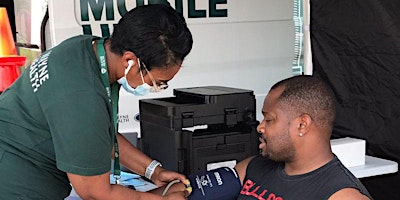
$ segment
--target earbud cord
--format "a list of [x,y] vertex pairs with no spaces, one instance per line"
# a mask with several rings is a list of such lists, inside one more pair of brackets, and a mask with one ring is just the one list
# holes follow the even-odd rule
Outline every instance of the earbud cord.
[[[139,69],[141,76],[142,82],[145,83],[143,73],[142,72],[140,59],[138,57],[138,63]],[[147,72],[147,69],[146,70]]]

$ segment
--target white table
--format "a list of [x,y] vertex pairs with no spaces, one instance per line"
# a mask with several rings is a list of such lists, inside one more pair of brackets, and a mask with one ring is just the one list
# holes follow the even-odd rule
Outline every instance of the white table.
[[347,167],[357,178],[361,178],[380,175],[385,174],[394,173],[398,171],[398,163],[393,161],[388,160],[374,157],[366,155],[365,158],[365,164],[351,167]]

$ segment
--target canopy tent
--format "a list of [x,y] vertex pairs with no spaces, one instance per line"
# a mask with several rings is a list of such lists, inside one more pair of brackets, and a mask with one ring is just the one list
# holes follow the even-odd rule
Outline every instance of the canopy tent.
[[[365,139],[367,143],[367,154],[378,157],[400,162],[400,32],[400,0],[361,0],[341,1],[319,0],[310,2],[310,28],[313,74],[321,77],[332,86],[338,101],[337,116],[332,137],[352,137]],[[400,195],[398,188],[398,182],[400,182],[400,172],[396,173],[361,179],[375,199],[399,199]]]

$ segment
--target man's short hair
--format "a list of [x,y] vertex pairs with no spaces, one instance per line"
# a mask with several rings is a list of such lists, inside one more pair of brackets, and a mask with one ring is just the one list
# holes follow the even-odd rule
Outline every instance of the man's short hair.
[[298,76],[294,76],[280,81],[271,87],[271,90],[279,87],[283,87],[283,91],[279,98],[279,102],[278,105],[292,115],[292,117],[297,117],[303,114],[308,114],[318,126],[327,130],[332,131],[334,121],[336,112],[336,102],[334,94],[330,87],[321,79],[310,75],[302,75]]

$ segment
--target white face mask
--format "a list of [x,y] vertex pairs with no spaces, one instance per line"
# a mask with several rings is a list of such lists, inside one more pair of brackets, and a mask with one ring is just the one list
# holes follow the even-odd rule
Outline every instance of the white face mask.
[[125,75],[116,81],[128,92],[136,96],[142,96],[147,95],[150,91],[152,87],[146,83],[144,82],[144,78],[142,73],[140,65],[140,61],[138,61],[139,65],[139,69],[141,76],[141,77],[143,84],[136,87],[137,88],[132,88],[129,84],[126,78],[126,76],[129,71],[134,63],[133,59],[128,61],[128,66],[125,70]]

